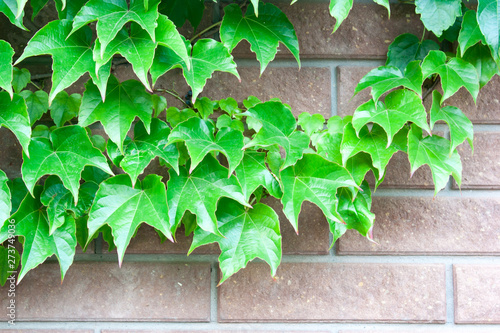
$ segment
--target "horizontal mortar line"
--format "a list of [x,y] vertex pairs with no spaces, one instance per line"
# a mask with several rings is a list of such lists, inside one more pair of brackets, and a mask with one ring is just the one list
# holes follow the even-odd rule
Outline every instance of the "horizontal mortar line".
[[[468,199],[469,198],[493,198],[497,199],[500,198],[500,190],[468,189],[459,190],[447,189],[439,191],[435,199],[435,200],[439,200],[439,198],[443,198],[448,197]],[[379,188],[373,193],[373,197],[400,197],[398,196],[407,197],[434,197],[434,189],[409,189],[387,188]]]
[[496,124],[473,124],[473,130],[476,132],[481,132],[479,133],[486,132],[500,132],[500,125]]
[[[385,64],[385,61],[381,60],[365,59],[344,59],[322,58],[316,58],[314,59],[308,58],[304,59],[301,59],[301,67],[334,67],[341,66],[364,67],[376,67]],[[293,59],[288,59],[278,58],[269,63],[268,68],[293,67],[298,67],[297,62]],[[259,67],[260,65],[256,59],[242,58],[235,59],[237,66],[242,68],[247,67]]]

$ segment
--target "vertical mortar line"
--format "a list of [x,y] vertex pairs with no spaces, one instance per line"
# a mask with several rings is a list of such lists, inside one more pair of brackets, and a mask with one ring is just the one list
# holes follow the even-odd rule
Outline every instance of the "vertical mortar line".
[[217,261],[212,261],[211,264],[211,291],[210,298],[211,296],[210,305],[210,322],[215,323],[217,323],[218,319],[218,296],[217,283],[218,277],[217,272],[218,268]]
[[337,66],[333,64],[331,66],[330,64],[331,80],[331,94],[330,98],[331,102],[331,116],[334,116],[338,114],[337,105]]
[[447,263],[446,266],[446,320],[446,324],[454,325],[454,293],[453,270],[453,263]]

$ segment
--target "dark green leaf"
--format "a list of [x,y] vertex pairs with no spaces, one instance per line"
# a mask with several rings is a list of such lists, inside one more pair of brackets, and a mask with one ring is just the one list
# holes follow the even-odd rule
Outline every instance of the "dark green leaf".
[[55,98],[50,107],[50,114],[56,126],[61,127],[67,122],[74,118],[78,115],[81,103],[82,96],[80,94],[76,94],[68,95],[68,93],[62,90]]
[[28,154],[28,147],[31,135],[31,129],[29,117],[24,99],[18,95],[14,93],[12,100],[8,92],[0,92],[0,126],[4,126],[14,133],[22,146],[24,152]]
[[64,19],[73,20],[73,19],[81,9],[88,1],[89,0],[73,0],[69,1],[66,5],[66,0],[55,0],[57,10],[59,15],[59,19]]
[[479,84],[480,88],[486,85],[491,79],[494,75],[499,73],[499,69],[495,61],[492,57],[490,50],[487,46],[478,43],[468,49],[463,56],[462,59],[472,64],[475,68],[477,72],[479,79]]
[[11,195],[11,203],[12,207],[9,216],[15,213],[18,209],[22,201],[28,192],[28,191],[22,179],[23,178],[15,178],[9,180],[8,183]]
[[0,40],[0,88],[6,90],[12,98],[13,94],[12,85],[11,85],[13,78],[13,71],[12,60],[14,53],[14,51],[8,42]]
[[470,10],[464,14],[462,25],[458,39],[460,47],[461,56],[472,46],[480,42],[486,44],[485,38],[482,33],[478,24],[477,20],[476,11]]
[[418,37],[412,34],[406,33],[395,38],[394,40],[389,46],[386,65],[389,66],[393,66],[399,68],[402,73],[409,63],[416,60],[423,60],[431,50],[439,50],[439,46],[435,41],[427,40],[420,41]]
[[169,0],[167,1],[162,1],[158,8],[159,12],[167,16],[174,22],[177,27],[182,27],[187,19],[196,30],[202,19],[205,8],[203,0]]
[[48,95],[45,91],[39,90],[34,93],[28,90],[24,90],[18,94],[23,97],[25,101],[30,120],[31,127],[32,126],[48,111],[49,107]]
[[[3,287],[8,280],[7,279],[12,276],[19,266],[20,258],[19,254],[16,248],[12,244],[8,244],[6,248],[0,245],[0,287]],[[14,275],[12,282],[15,282],[15,277]]]
[[31,80],[31,75],[29,71],[25,68],[20,69],[16,67],[13,68],[13,73],[12,86],[14,90],[15,94],[20,92],[24,89]]

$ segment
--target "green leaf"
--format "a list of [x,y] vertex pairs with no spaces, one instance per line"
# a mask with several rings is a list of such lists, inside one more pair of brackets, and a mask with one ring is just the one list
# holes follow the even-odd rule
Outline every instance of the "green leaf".
[[93,21],[98,21],[96,26],[97,34],[101,47],[100,49],[102,58],[108,46],[125,24],[132,21],[140,25],[149,35],[155,43],[155,33],[156,21],[158,17],[158,9],[159,0],[152,1],[148,11],[145,10],[143,0],[130,0],[130,7],[125,0],[89,0],[73,19],[73,26],[71,32],[71,36],[82,27]]
[[28,192],[28,191],[22,179],[23,178],[13,178],[15,179],[10,179],[8,182],[9,189],[11,194],[11,199],[10,201],[12,205],[12,207],[9,215],[11,215],[15,213],[18,209],[22,201]]
[[48,2],[48,0],[30,0],[30,4],[33,10],[32,16],[31,20],[33,21],[40,11],[45,7]]
[[32,126],[47,112],[49,108],[49,104],[48,95],[45,91],[39,90],[34,93],[28,90],[24,90],[19,93],[25,100],[30,120],[30,125]]
[[442,33],[454,24],[457,17],[462,16],[461,4],[461,0],[415,0],[416,7],[415,11],[417,14],[421,14],[421,21],[423,22],[426,29],[431,31],[438,37],[442,35]]
[[219,229],[225,237],[218,236],[208,232],[198,227],[194,232],[193,240],[188,253],[190,253],[199,246],[217,242],[221,250],[219,260],[222,277],[219,283],[219,286],[228,278],[247,265],[249,261],[259,258],[267,262],[271,268],[271,275],[275,276],[278,267],[281,261],[282,252],[281,249],[281,238],[279,220],[278,216],[271,207],[260,203],[255,205],[252,209],[248,209],[235,201],[227,199],[222,199],[217,210],[217,220]]
[[462,143],[467,139],[473,151],[473,124],[462,112],[459,108],[452,106],[441,107],[440,103],[441,95],[436,89],[433,93],[433,101],[430,113],[430,117],[431,127],[433,127],[436,122],[441,120],[449,124],[451,144],[449,150],[449,155],[451,156],[456,147]]
[[216,128],[221,129],[227,127],[237,130],[243,133],[245,129],[244,126],[243,122],[240,122],[242,121],[236,119],[232,119],[229,115],[225,114],[223,114],[217,118]]
[[187,42],[187,51],[189,55],[189,63],[184,60],[175,52],[172,49],[159,45],[156,51],[152,66],[150,71],[154,85],[159,77],[174,68],[181,68],[187,83],[192,88],[192,100],[196,100],[206,83],[207,79],[211,78],[213,73],[216,71],[228,72],[240,79],[239,75],[236,69],[236,64],[228,49],[225,48],[223,44],[212,39],[200,39],[192,46]]
[[460,53],[462,57],[467,50],[472,46],[480,42],[486,45],[486,41],[481,31],[477,20],[476,11],[470,10],[464,14],[462,25],[459,35],[458,40],[460,47]]
[[499,73],[499,69],[495,61],[492,57],[490,50],[487,46],[478,43],[468,49],[462,57],[462,59],[472,64],[475,68],[477,72],[479,79],[479,87],[481,88],[487,84],[491,79],[494,75]]
[[444,93],[442,102],[454,94],[463,86],[470,92],[474,100],[476,100],[479,90],[479,85],[478,76],[474,66],[461,59],[453,57],[449,62],[446,62],[446,54],[441,51],[431,51],[422,63],[422,69],[423,77],[426,78],[432,74],[439,74],[441,78],[441,83]]
[[330,14],[330,15],[336,19],[336,22],[332,33],[334,33],[338,29],[341,24],[347,17],[349,13],[353,6],[353,0],[330,0],[329,8]]
[[158,45],[169,48],[180,58],[185,62],[188,70],[191,69],[190,58],[184,40],[179,33],[175,25],[167,16],[163,15],[159,15],[157,22],[157,27],[155,30],[156,40]]
[[479,25],[481,31],[485,38],[486,42],[490,47],[494,58],[497,62],[500,58],[499,54],[500,42],[500,5],[498,0],[478,0],[477,17],[477,21]]
[[78,116],[82,98],[81,94],[76,94],[68,95],[68,92],[63,91],[57,94],[50,107],[50,114],[55,123],[57,127],[62,127],[65,123]]
[[376,3],[386,8],[388,12],[388,17],[390,20],[390,5],[389,0],[372,0]]
[[166,200],[166,193],[165,186],[161,181],[161,177],[157,175],[148,175],[142,182],[138,182],[134,188],[131,183],[130,177],[126,175],[118,175],[107,180],[102,183],[97,192],[95,200],[89,214],[88,226],[90,235],[95,234],[105,223],[111,227],[115,244],[117,248],[119,263],[121,266],[126,248],[141,223],[146,223],[159,230],[172,241],[172,236],[170,229],[171,223],[168,219],[168,208]]
[[232,117],[236,115],[241,113],[242,111],[238,106],[238,102],[233,98],[231,97],[227,97],[229,98],[219,100],[219,106],[221,110],[225,111],[228,115]]
[[430,167],[435,188],[435,196],[447,183],[451,174],[460,187],[461,181],[462,166],[459,154],[455,149],[450,157],[450,141],[437,135],[422,137],[422,132],[420,128],[413,125],[408,135],[408,155],[411,167],[411,175],[421,166],[426,164]]
[[[18,252],[13,245],[9,244],[7,248],[0,246],[0,287],[3,287],[7,281],[8,278],[12,275],[14,271],[16,271],[19,265],[20,257]],[[13,280],[15,282],[15,276]]]
[[23,162],[21,170],[24,182],[32,195],[36,182],[43,176],[49,174],[57,175],[62,181],[65,187],[72,193],[75,205],[78,201],[78,192],[81,173],[86,165],[96,166],[112,175],[113,174],[107,163],[105,158],[97,148],[94,148],[85,130],[81,126],[74,125],[72,126],[67,126],[56,129],[50,133],[50,140],[45,138],[33,138],[29,144],[30,159],[23,152]]
[[29,71],[25,68],[20,69],[14,66],[13,71],[13,75],[12,86],[14,90],[15,94],[20,92],[26,87],[29,82],[31,82],[31,75]]
[[297,124],[300,125],[307,135],[310,136],[315,132],[317,132],[323,129],[325,121],[324,117],[320,114],[311,114],[307,112],[304,112],[299,115]]
[[293,164],[302,157],[304,150],[309,147],[310,140],[308,136],[302,132],[296,131],[297,124],[294,116],[289,108],[280,102],[267,102],[258,104],[246,111],[243,115],[254,119],[260,122],[262,126],[253,139],[245,145],[245,148],[254,147],[267,147],[277,144],[283,147],[286,153],[286,158],[280,168],[281,170]]
[[56,5],[56,8],[58,12],[59,15],[59,19],[64,19],[73,20],[73,19],[88,0],[73,0],[69,1],[66,5],[66,0],[57,0],[55,1]]
[[8,42],[0,40],[0,88],[6,90],[12,98],[13,94],[12,85],[11,85],[13,78],[13,71],[12,60],[14,53],[14,51]]
[[194,108],[200,113],[202,119],[206,120],[212,115],[214,111],[214,107],[215,107],[217,103],[212,101],[208,98],[207,97],[197,98],[194,104]]
[[86,127],[98,121],[103,125],[105,131],[109,137],[119,148],[123,153],[123,143],[133,121],[137,116],[144,124],[148,132],[150,128],[151,118],[153,111],[153,104],[151,96],[145,91],[144,86],[137,81],[133,80],[129,80],[121,83],[112,75],[108,82],[106,99],[103,103],[98,89],[91,81],[87,82],[86,87],[83,97],[79,115],[79,126]]
[[175,127],[179,124],[185,121],[190,118],[200,116],[192,109],[187,109],[179,110],[178,108],[174,107],[170,107],[169,109],[168,107],[166,114],[166,118],[167,122],[172,126],[170,127]]
[[216,218],[215,214],[217,203],[221,197],[227,197],[233,199],[246,206],[250,207],[246,202],[242,189],[236,177],[233,175],[228,176],[228,170],[219,164],[217,160],[209,154],[190,175],[186,167],[181,167],[178,175],[170,169],[169,174],[170,177],[167,186],[167,199],[172,234],[176,230],[184,214],[188,210],[197,216],[198,225],[205,231],[222,236],[217,228]]
[[220,29],[221,42],[231,51],[244,39],[250,43],[251,49],[256,55],[261,67],[260,72],[262,74],[269,63],[275,57],[280,42],[292,53],[300,67],[299,50],[298,40],[293,26],[285,15],[279,8],[272,4],[261,3],[259,6],[259,17],[256,16],[253,6],[250,4],[244,17],[240,8],[237,4],[228,5],[224,9],[224,15]]
[[411,91],[402,89],[394,91],[388,94],[385,99],[385,104],[379,101],[376,105],[373,99],[358,107],[355,112],[352,120],[352,124],[358,134],[363,126],[369,123],[375,123],[381,126],[387,134],[387,147],[391,145],[394,135],[399,132],[402,127],[408,122],[412,122],[423,129],[430,133],[430,129],[427,123],[427,114],[422,102],[421,98]]
[[190,174],[205,157],[209,152],[216,151],[223,153],[227,158],[229,166],[229,174],[231,174],[243,158],[243,136],[242,132],[226,127],[218,131],[214,137],[214,127],[210,121],[206,121],[196,117],[192,117],[176,126],[172,131],[168,139],[169,144],[180,141],[184,141],[191,157],[191,165],[189,171]]
[[13,24],[19,28],[28,31],[28,30],[23,24],[24,10],[24,3],[21,7],[18,0],[0,0],[0,12],[4,14],[9,20]]
[[420,96],[421,96],[421,86],[423,82],[422,71],[418,61],[414,61],[409,63],[404,72],[403,75],[401,71],[394,67],[388,66],[381,66],[372,70],[362,78],[356,87],[354,93],[355,95],[367,88],[371,87],[371,92],[374,101],[378,101],[381,95],[392,89],[402,86],[412,90]]
[[387,57],[386,66],[391,66],[399,68],[402,73],[410,62],[417,60],[423,60],[431,50],[439,50],[439,46],[435,41],[427,40],[420,41],[418,37],[409,33],[407,33],[397,36],[389,46]]
[[202,19],[205,8],[203,0],[171,0],[167,1],[162,1],[158,7],[159,12],[165,15],[171,19],[175,24],[179,28],[183,26],[186,20],[188,20],[194,28],[196,30]]
[[282,194],[279,182],[271,173],[267,168],[265,159],[266,154],[262,152],[258,152],[250,150],[246,150],[243,159],[236,169],[236,176],[242,188],[246,200],[248,201],[252,193],[261,185],[265,187],[271,195],[277,198],[281,198]]
[[304,157],[295,164],[285,169],[281,173],[281,178],[283,186],[283,196],[281,200],[283,204],[283,212],[294,228],[298,233],[298,220],[302,204],[306,200],[312,202],[322,210],[326,217],[336,221],[342,221],[342,218],[338,215],[337,210],[338,200],[336,196],[336,192],[339,187],[351,186],[357,187],[349,172],[343,167],[335,163],[331,162],[316,154],[305,154]]
[[22,146],[24,152],[28,154],[28,147],[31,135],[31,129],[29,117],[24,99],[18,95],[14,93],[12,100],[8,92],[0,92],[0,126],[6,127],[14,133]]
[[[11,218],[15,222],[14,235],[23,237],[23,251],[21,259],[21,268],[18,278],[18,284],[23,278],[27,272],[35,268],[42,263],[49,257],[55,254],[60,264],[61,276],[61,280],[63,280],[66,272],[72,263],[74,256],[77,242],[75,237],[76,231],[75,222],[72,217],[67,217],[64,224],[51,235],[49,235],[49,227],[47,219],[47,215],[40,202],[40,194],[42,190],[42,186],[36,186],[33,191],[34,198],[28,194],[24,199],[19,209]],[[0,230],[0,243],[6,240],[9,234],[7,223]]]
[[12,207],[11,198],[11,193],[10,189],[8,185],[8,178],[4,171],[0,170],[0,226],[9,218]]

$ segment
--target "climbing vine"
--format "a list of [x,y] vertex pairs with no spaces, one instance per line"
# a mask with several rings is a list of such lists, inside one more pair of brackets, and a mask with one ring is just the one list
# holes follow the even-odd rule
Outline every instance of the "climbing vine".
[[[442,104],[463,86],[476,101],[480,89],[499,71],[500,3],[494,0],[479,0],[476,10],[463,1],[414,0],[414,6],[426,29],[422,38],[406,33],[399,36],[388,47],[387,63],[369,72],[358,84],[354,93],[370,88],[372,98],[357,108],[353,116],[324,118],[318,114],[301,113],[296,120],[289,106],[278,99],[262,101],[253,96],[238,101],[230,97],[216,101],[203,96],[203,87],[217,70],[240,77],[231,53],[242,40],[248,40],[263,73],[275,56],[280,43],[290,51],[300,68],[299,43],[291,22],[276,5],[255,0],[223,3],[223,19],[190,38],[178,33],[187,20],[196,29],[206,8],[202,0],[54,0],[59,19],[50,22],[37,31],[16,60],[11,44],[0,39],[0,124],[14,133],[23,150],[22,179],[10,179],[0,171],[0,284],[20,265],[18,281],[53,254],[59,259],[62,279],[73,262],[77,243],[84,249],[100,234],[117,251],[120,265],[129,243],[143,222],[155,228],[161,238],[173,241],[179,228],[194,236],[189,253],[203,244],[219,243],[221,283],[257,256],[269,264],[273,276],[281,260],[281,236],[277,212],[260,200],[269,195],[281,201],[284,214],[297,232],[301,204],[307,200],[318,206],[327,218],[334,241],[351,228],[370,239],[375,216],[371,210],[371,193],[383,182],[387,164],[396,151],[407,153],[412,173],[426,163],[431,169],[436,195],[452,176],[460,186],[462,166],[456,147],[466,140],[473,146],[473,123],[456,107]],[[11,29],[25,29],[24,6],[31,6],[34,18],[51,0],[0,0],[0,10],[12,23]],[[48,93],[40,89],[27,70],[16,66],[35,56],[52,56],[51,88]],[[154,88],[158,78],[178,67],[192,91],[184,97],[175,91]],[[330,0],[329,9],[337,29],[353,7],[353,0]],[[129,62],[138,80],[119,81],[112,73],[112,67]],[[83,94],[68,94],[65,90],[88,72],[89,78]],[[154,158],[159,158],[164,176],[143,173]],[[449,124],[450,140],[432,132],[438,120]],[[167,93],[182,101],[184,108],[167,106]],[[364,177],[371,170],[377,179],[372,190]],[[389,0],[374,0],[390,12]],[[105,135],[95,134],[96,122],[102,126]],[[423,99],[433,98],[429,109],[424,108]],[[22,244],[22,256],[14,245],[18,238]]]

